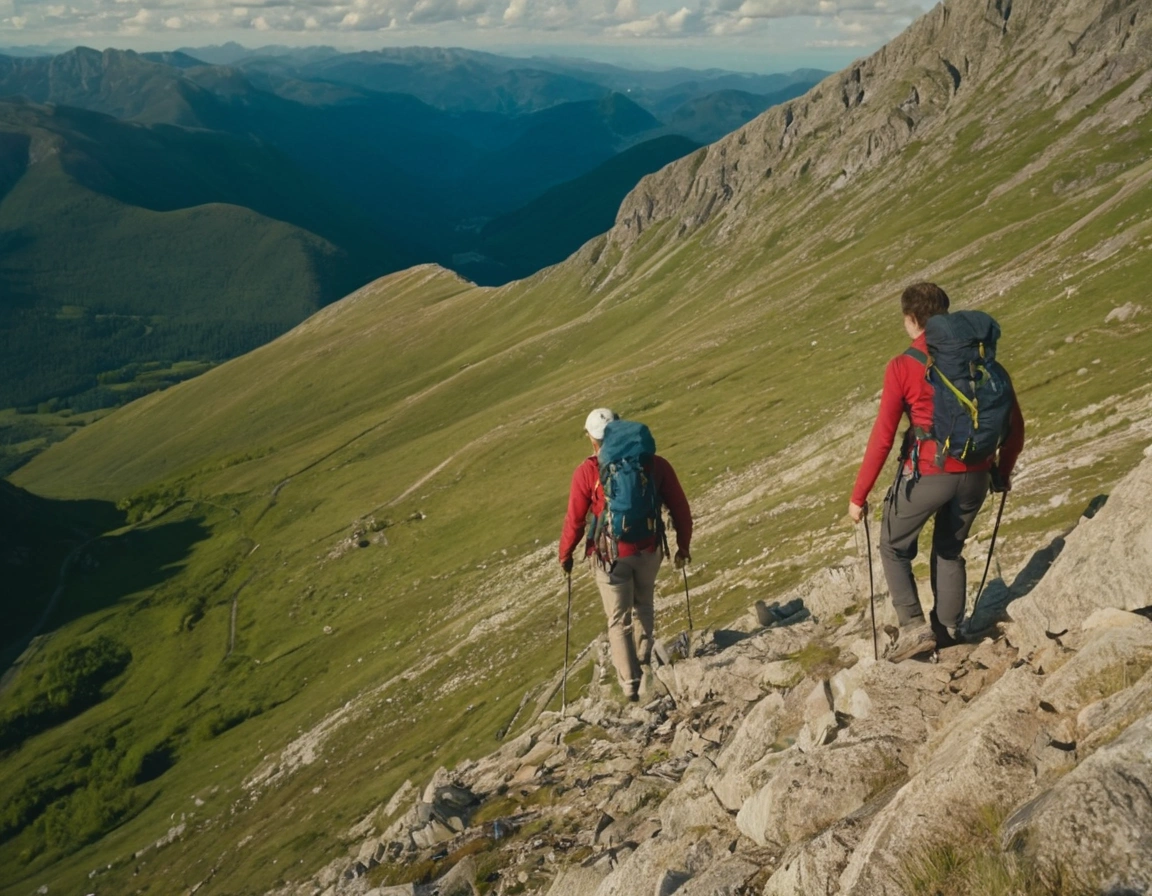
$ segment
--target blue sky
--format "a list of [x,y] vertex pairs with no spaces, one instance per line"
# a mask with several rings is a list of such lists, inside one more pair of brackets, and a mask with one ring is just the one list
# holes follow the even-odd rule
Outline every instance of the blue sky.
[[36,45],[114,47],[148,50],[236,42],[252,47],[272,44],[305,45],[327,44],[343,49],[371,49],[386,46],[457,46],[518,55],[577,55],[609,62],[656,67],[686,66],[769,72],[805,67],[836,69],[878,48],[931,6],[921,0],[308,0],[302,3],[291,0],[147,0],[0,0],[0,46]]

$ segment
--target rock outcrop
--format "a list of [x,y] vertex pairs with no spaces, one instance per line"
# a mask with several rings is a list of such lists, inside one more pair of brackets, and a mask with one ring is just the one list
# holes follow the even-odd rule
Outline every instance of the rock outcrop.
[[[1131,97],[1097,113],[1096,128],[1106,129],[1127,120],[1121,107],[1147,88],[1146,53],[1152,34],[1152,18],[1140,3],[1105,0],[1048,0],[1044,2],[960,2],[945,0],[879,51],[828,78],[800,98],[777,106],[718,142],[645,178],[623,203],[608,241],[626,249],[656,225],[669,224],[671,233],[684,236],[723,216],[716,239],[725,239],[738,221],[760,212],[770,228],[770,203],[803,178],[833,191],[884,166],[913,142],[927,142],[970,121],[991,125],[987,141],[1022,117],[1027,96],[1028,112],[1040,111],[1066,118],[1080,113],[1117,85],[1135,76],[1142,84]],[[935,152],[951,152],[952,139],[936,140]]]
[[1110,607],[1133,611],[1152,604],[1152,517],[1145,502],[1152,493],[1152,465],[1146,462],[1133,469],[1109,498],[1104,511],[1084,520],[1068,537],[1064,549],[1047,574],[1029,594],[1012,604],[1010,614],[1013,621],[1008,630],[1009,639],[1023,651],[1040,655],[1060,652],[1062,641],[1075,638],[1086,620],[1099,608]]
[[[933,889],[945,867],[952,887],[978,886],[977,869],[994,866],[1000,880],[1077,887],[1086,892],[1146,893],[1152,883],[1152,628],[1145,542],[1151,530],[1141,509],[1152,500],[1151,456],[1119,485],[1104,507],[1069,536],[1064,552],[1032,593],[1008,608],[1014,620],[980,643],[941,649],[937,661],[894,664],[872,658],[868,617],[863,606],[823,618],[793,611],[794,623],[694,634],[646,679],[647,704],[632,706],[614,696],[605,667],[566,717],[549,712],[490,756],[438,772],[420,794],[410,785],[355,829],[364,839],[311,880],[277,890],[279,895],[535,893],[550,896],[734,896],[739,893],[896,895]],[[801,589],[809,598],[820,581],[834,591],[839,576],[823,572]],[[1031,620],[1062,620],[1059,638]]]

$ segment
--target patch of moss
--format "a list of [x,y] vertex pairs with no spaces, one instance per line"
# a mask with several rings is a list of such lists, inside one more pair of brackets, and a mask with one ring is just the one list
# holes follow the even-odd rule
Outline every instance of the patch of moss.
[[799,651],[788,656],[789,660],[795,661],[807,677],[824,679],[829,678],[852,664],[847,657],[843,656],[839,648],[821,640],[815,638]]

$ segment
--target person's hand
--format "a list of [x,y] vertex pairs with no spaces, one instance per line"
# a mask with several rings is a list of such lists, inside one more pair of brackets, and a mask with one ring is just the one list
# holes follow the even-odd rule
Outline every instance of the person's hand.
[[864,517],[866,510],[866,505],[861,505],[850,501],[848,513],[854,524],[859,524]]
[[677,569],[683,569],[686,564],[691,562],[691,558],[689,554],[678,549],[674,558],[674,567]]
[[570,574],[572,570],[573,566],[573,557],[569,557],[566,559],[559,562],[565,574]]
[[1011,491],[1011,477],[1002,473],[998,468],[992,467],[990,471],[990,489],[992,493],[1005,493]]

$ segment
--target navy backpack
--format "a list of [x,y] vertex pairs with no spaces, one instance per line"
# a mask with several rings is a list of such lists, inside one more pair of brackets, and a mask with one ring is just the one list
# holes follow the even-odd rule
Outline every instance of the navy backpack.
[[992,316],[980,311],[959,311],[932,316],[926,324],[925,333],[929,355],[911,347],[904,353],[926,364],[925,376],[933,387],[934,415],[930,437],[937,442],[936,464],[942,468],[946,455],[973,465],[993,456],[1008,435],[1014,394],[1009,374],[996,360],[996,349],[1001,330]]

